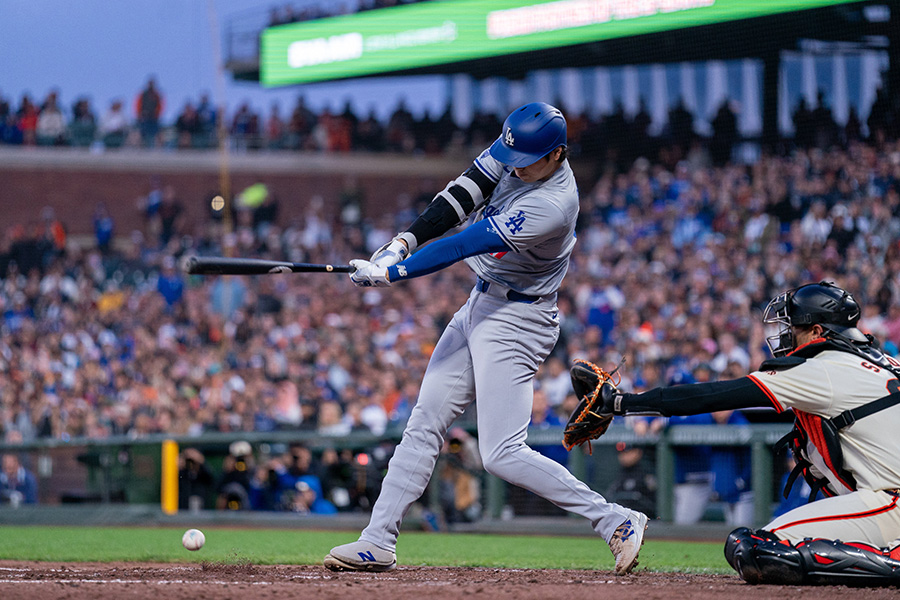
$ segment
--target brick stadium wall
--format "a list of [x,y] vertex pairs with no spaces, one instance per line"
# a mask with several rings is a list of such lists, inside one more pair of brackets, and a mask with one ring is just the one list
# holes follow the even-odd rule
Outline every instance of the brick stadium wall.
[[[93,154],[82,150],[43,148],[0,148],[0,231],[17,224],[38,221],[43,206],[52,206],[72,236],[92,236],[92,214],[98,202],[104,201],[115,219],[117,236],[144,227],[137,200],[149,192],[152,178],[157,175],[163,185],[172,185],[185,208],[185,215],[191,224],[198,225],[207,220],[211,193],[219,190],[222,159],[218,152],[128,152]],[[337,209],[339,195],[348,178],[353,178],[364,191],[365,201],[364,210],[367,218],[395,211],[400,194],[414,196],[424,188],[434,194],[470,164],[471,157],[455,159],[411,159],[407,157],[354,155],[338,156],[281,154],[228,156],[231,191],[237,192],[256,182],[265,181],[280,200],[280,223],[302,215],[312,196],[321,195]]]

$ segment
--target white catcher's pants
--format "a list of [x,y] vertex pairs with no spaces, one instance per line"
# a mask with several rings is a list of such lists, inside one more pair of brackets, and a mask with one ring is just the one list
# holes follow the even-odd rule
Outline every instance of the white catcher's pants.
[[821,499],[794,509],[776,518],[763,528],[793,543],[797,543],[808,537],[829,539],[847,542],[865,542],[880,548],[894,546],[900,542],[900,497],[895,493],[883,491],[860,490],[848,494]]
[[630,511],[624,507],[608,502],[556,462],[534,451],[525,443],[533,399],[533,378],[538,367],[555,345],[559,332],[555,301],[543,300],[530,304],[509,301],[503,298],[473,290],[467,303],[457,312],[438,342],[425,373],[417,403],[412,412],[401,441],[392,457],[369,523],[359,538],[389,550],[394,550],[403,516],[425,490],[448,428],[473,400],[478,399],[477,419],[479,448],[485,469],[492,474],[544,497],[558,506],[587,518],[596,532],[608,542],[618,526],[627,519]]

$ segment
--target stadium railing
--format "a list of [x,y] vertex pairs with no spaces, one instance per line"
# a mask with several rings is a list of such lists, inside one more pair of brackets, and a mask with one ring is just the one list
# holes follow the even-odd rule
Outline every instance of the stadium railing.
[[[199,436],[169,436],[159,434],[137,439],[121,436],[99,439],[76,438],[68,440],[46,439],[20,444],[0,444],[0,454],[16,453],[38,479],[39,504],[52,505],[79,503],[158,505],[160,501],[163,441],[174,440],[180,448],[193,447],[203,452],[214,475],[218,476],[230,444],[238,439],[250,442],[257,457],[274,456],[286,450],[291,443],[302,442],[317,455],[325,449],[352,450],[356,453],[369,453],[379,444],[399,442],[402,431],[393,428],[381,436],[356,433],[347,436],[331,437],[303,431],[210,433]],[[674,510],[673,496],[676,448],[692,446],[750,447],[752,470],[750,486],[754,493],[754,525],[760,525],[770,520],[775,503],[775,483],[781,476],[771,447],[790,429],[787,424],[753,424],[744,426],[675,425],[657,434],[640,437],[626,427],[616,424],[603,437],[593,442],[591,454],[585,446],[568,453],[568,469],[603,494],[617,472],[616,447],[620,442],[644,448],[659,484],[656,497],[657,515],[664,521],[672,521]],[[508,484],[482,471],[481,476],[484,504],[481,519],[504,519],[509,517]],[[549,446],[561,444],[562,428],[529,430],[528,444]],[[424,497],[425,504],[439,509],[439,490],[432,484]]]

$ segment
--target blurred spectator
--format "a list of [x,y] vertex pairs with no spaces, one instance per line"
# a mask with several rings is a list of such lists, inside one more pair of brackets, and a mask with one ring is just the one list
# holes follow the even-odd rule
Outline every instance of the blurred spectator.
[[177,198],[175,190],[173,186],[167,184],[163,189],[157,212],[159,220],[159,243],[161,248],[165,248],[173,238],[180,230],[183,223],[183,214],[184,210],[182,202]]
[[196,511],[207,508],[207,502],[215,487],[214,477],[206,464],[204,455],[197,448],[187,447],[179,455],[178,489],[179,493],[178,508],[184,510]]
[[481,475],[483,467],[476,439],[462,428],[454,427],[448,433],[448,437],[440,456],[441,465],[440,472],[440,504],[443,511],[443,523],[450,524],[476,521],[481,515]]
[[69,139],[74,146],[88,147],[94,142],[97,129],[96,117],[88,99],[84,97],[80,97],[73,105],[72,118],[68,126],[69,132]]
[[102,114],[99,124],[98,133],[105,147],[110,148],[118,148],[125,144],[129,131],[129,121],[124,111],[122,102],[119,100],[114,100],[107,111]]
[[288,147],[294,149],[309,149],[308,142],[317,122],[317,116],[307,106],[303,96],[299,96],[288,123]]
[[737,117],[731,106],[731,102],[726,99],[722,103],[711,123],[713,130],[713,134],[710,144],[710,155],[714,165],[720,166],[724,165],[730,160],[733,147],[738,138]]
[[162,268],[157,281],[157,291],[161,294],[170,310],[181,301],[184,291],[184,282],[182,277],[176,268],[176,262],[173,256],[164,256],[162,263]]
[[336,512],[336,508],[324,495],[321,482],[317,473],[320,465],[314,464],[312,452],[303,444],[296,443],[291,445],[285,457],[286,470],[279,473],[279,485],[282,492],[281,502],[284,510],[301,513],[326,514],[332,514]]
[[57,218],[55,210],[52,206],[44,206],[41,211],[41,221],[38,227],[38,232],[40,239],[43,253],[42,260],[42,266],[45,267],[55,258],[64,256],[66,252],[67,236],[66,228],[62,221]]
[[197,117],[199,125],[199,132],[197,136],[197,146],[203,148],[210,148],[216,146],[218,121],[218,113],[216,109],[213,105],[208,95],[204,93],[201,97],[196,108]]
[[616,447],[619,471],[605,496],[611,501],[644,513],[654,519],[656,514],[656,502],[657,482],[656,477],[652,469],[648,468],[644,460],[644,451],[642,447],[622,442],[617,442]]
[[785,457],[784,475],[781,477],[779,486],[777,489],[779,501],[778,505],[773,511],[772,517],[775,518],[793,509],[808,503],[810,495],[812,491],[809,485],[803,477],[798,477],[793,483],[787,497],[784,497],[783,491],[786,487],[791,473],[796,465],[794,458],[792,453],[788,452]]
[[93,218],[93,222],[95,238],[98,250],[105,255],[110,252],[113,238],[115,225],[112,217],[105,203],[103,202],[98,202],[95,207]]
[[245,510],[251,508],[250,501],[251,477],[255,467],[255,463],[250,444],[244,440],[232,442],[229,447],[229,454],[224,458],[222,468],[222,475],[216,487],[217,496],[216,508],[220,510]]
[[273,103],[271,107],[269,115],[265,123],[265,131],[266,147],[272,150],[276,150],[284,148],[286,143],[286,138],[287,126],[280,114],[280,107],[278,103]]
[[187,102],[176,119],[175,126],[175,145],[179,148],[193,148],[199,146],[199,136],[201,133],[201,125],[198,113],[191,102]]
[[[535,389],[533,399],[531,418],[528,429],[540,430],[555,429],[563,426],[564,422],[560,416],[556,414],[548,403],[546,392],[542,389]],[[529,444],[534,450],[565,466],[568,462],[568,452],[560,443],[556,442],[551,444]]]
[[236,149],[240,150],[244,150],[256,148],[260,147],[260,135],[259,118],[257,114],[252,111],[248,102],[244,102],[240,106],[232,119],[231,132],[232,139]]
[[[712,493],[713,477],[710,461],[710,446],[680,446],[675,448],[674,507],[674,523],[680,525],[688,525],[698,523],[704,516]],[[673,417],[669,419],[668,425],[708,425],[712,423],[711,415],[697,415],[695,416]]]
[[668,120],[669,133],[674,144],[681,147],[685,152],[691,144],[695,136],[694,125],[694,117],[687,108],[683,98],[679,98],[677,104],[669,111]]
[[320,403],[319,408],[317,426],[317,431],[320,435],[331,436],[344,436],[351,432],[351,425],[347,422],[343,420],[343,411],[339,403],[335,401],[328,400]]
[[28,94],[23,94],[19,107],[16,113],[16,131],[15,136],[23,144],[27,146],[32,146],[36,144],[37,140],[37,136],[36,131],[39,118],[39,111]]
[[725,332],[718,338],[718,352],[712,360],[709,366],[717,373],[722,374],[731,363],[737,363],[745,372],[749,372],[750,362],[750,356],[746,349],[737,343],[737,339],[733,333]]
[[37,493],[37,482],[35,476],[20,463],[19,458],[14,453],[3,454],[0,464],[0,503],[7,504],[17,507],[21,504],[36,504],[38,500]]
[[9,101],[0,94],[0,144],[6,144],[13,143],[16,132],[15,121]]
[[[753,492],[751,488],[751,449],[747,446],[713,446],[710,460],[713,476],[713,493],[711,500],[722,502],[726,524],[733,526],[743,525],[754,522]],[[739,411],[719,411],[712,414],[713,424],[720,425],[742,426],[748,424],[746,417]]]
[[[547,404],[552,410],[556,410],[563,402],[566,396],[573,391],[571,380],[567,366],[560,357],[551,355],[542,365],[538,379],[541,389],[545,395]],[[557,412],[557,416],[563,416],[563,415]],[[564,416],[568,418],[568,414]]]
[[145,87],[138,95],[136,101],[136,111],[137,121],[142,142],[145,147],[157,147],[160,129],[159,122],[163,110],[164,100],[157,88],[155,78],[149,78]]
[[68,131],[66,118],[63,114],[58,102],[58,97],[57,92],[53,91],[48,94],[40,110],[36,125],[36,140],[39,145],[48,146],[57,146],[64,145],[68,142],[67,135]]
[[796,145],[801,148],[809,148],[812,144],[814,140],[814,126],[812,113],[807,104],[805,97],[801,97],[796,108],[792,114],[792,118],[795,132],[794,139]]

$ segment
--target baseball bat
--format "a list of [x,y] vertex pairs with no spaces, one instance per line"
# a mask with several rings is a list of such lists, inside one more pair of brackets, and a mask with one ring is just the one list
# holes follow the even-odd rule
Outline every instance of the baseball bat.
[[348,265],[313,264],[245,258],[209,257],[190,256],[184,260],[183,267],[188,274],[213,275],[249,275],[279,273],[335,272],[340,273],[354,272],[354,268]]

